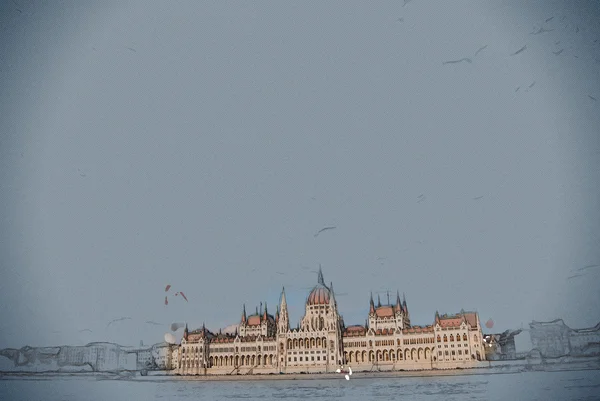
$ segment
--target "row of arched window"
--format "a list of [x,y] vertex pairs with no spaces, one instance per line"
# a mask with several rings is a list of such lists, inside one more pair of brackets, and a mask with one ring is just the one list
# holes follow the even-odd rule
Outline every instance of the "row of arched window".
[[[456,339],[453,334],[450,334],[449,339],[448,341],[448,336],[446,335],[443,336],[443,342],[447,342],[449,341],[451,342],[458,341],[456,342],[461,341],[461,337],[460,334],[456,334]],[[462,341],[467,341],[468,339],[466,334],[464,332],[462,336]],[[437,342],[442,342],[441,336],[439,334],[437,337]]]
[[[304,348],[308,349],[315,348],[326,348],[327,344],[327,341],[325,337],[321,338],[312,338],[288,339],[287,342],[287,349],[293,349]],[[333,340],[331,346],[333,349]]]
[[[246,366],[259,367],[273,366],[276,360],[273,354],[267,355],[248,355],[234,356],[212,356],[208,359],[208,363],[206,367],[215,367],[228,366],[233,367]],[[184,360],[179,363],[179,368],[197,368],[204,367],[201,361],[197,360]]]
[[395,350],[391,349],[390,350],[364,351],[345,351],[344,356],[347,363],[368,363],[407,360],[417,360],[426,361],[431,358],[431,350],[428,346],[424,348],[400,349]]

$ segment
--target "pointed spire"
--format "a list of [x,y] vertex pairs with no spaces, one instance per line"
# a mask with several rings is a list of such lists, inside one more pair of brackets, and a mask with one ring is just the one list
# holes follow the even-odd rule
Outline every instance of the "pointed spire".
[[284,305],[286,305],[285,288],[284,286],[282,289],[281,297],[281,301],[280,302],[282,306],[282,309]]
[[246,313],[245,302],[243,306],[242,323],[245,323],[247,319]]
[[378,293],[378,305],[376,306],[381,307],[380,297]]
[[263,317],[264,320],[267,320],[268,318],[267,308],[267,304],[265,301],[265,307]]
[[373,298],[372,292],[371,291],[370,298],[370,312],[368,313],[372,314],[375,313],[374,303]]
[[256,306],[256,309],[255,314],[258,315],[259,315],[258,308],[258,306]]
[[318,280],[318,284],[325,286],[323,275],[322,271],[321,264],[319,264]]
[[390,305],[389,292],[388,290],[387,293],[387,305]]
[[402,309],[401,301],[399,296],[399,292],[397,289],[397,293],[396,308],[396,312],[400,312]]

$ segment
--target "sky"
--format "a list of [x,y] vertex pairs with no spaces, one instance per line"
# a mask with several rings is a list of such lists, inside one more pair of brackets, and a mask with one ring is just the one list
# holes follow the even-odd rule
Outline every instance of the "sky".
[[[476,310],[483,322],[493,318],[495,333],[561,317],[573,328],[591,327],[600,321],[600,268],[576,270],[600,262],[600,192],[600,34],[598,1],[532,1],[426,0],[377,2],[153,2],[15,1],[0,5],[0,347],[80,345],[93,341],[112,341],[124,345],[160,342],[172,321],[216,330],[239,322],[244,303],[249,313],[263,301],[273,314],[284,285],[293,327],[302,317],[306,296],[317,281],[316,271],[321,264],[326,284],[332,282],[346,324],[365,324],[371,292],[383,302],[405,293],[413,325],[432,325],[434,314]],[[327,225],[337,228],[314,235]],[[183,290],[189,302],[174,294]]]

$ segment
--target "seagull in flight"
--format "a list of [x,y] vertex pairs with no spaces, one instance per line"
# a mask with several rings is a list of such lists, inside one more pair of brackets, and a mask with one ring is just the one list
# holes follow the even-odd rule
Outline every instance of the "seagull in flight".
[[596,264],[594,265],[588,265],[578,269],[578,271],[582,271],[594,268],[596,268],[600,267],[600,265]]
[[88,329],[81,329],[83,330],[79,330],[79,332],[87,332],[85,331],[92,333],[92,330]]
[[122,318],[114,319],[107,324],[107,327],[109,327],[112,323],[125,320],[133,320],[129,317],[120,317]]
[[524,45],[524,46],[511,55],[512,56],[519,54],[527,49],[527,45]]
[[564,48],[556,52],[552,52],[554,53],[552,54],[559,55],[564,51]]
[[547,32],[550,32],[554,30],[555,29],[551,29],[549,30],[545,29],[543,27],[539,28],[539,30],[529,33],[535,35]]
[[443,65],[450,64],[460,63],[464,61],[469,62],[467,63],[472,63],[472,60],[469,58],[461,58],[463,59],[455,60],[446,61],[442,63]]
[[315,237],[317,237],[320,233],[328,230],[332,230],[338,228],[335,226],[327,226],[329,227],[325,227],[318,231],[314,236]]
[[594,101],[596,101],[598,100],[594,97],[590,95],[587,96]]
[[545,21],[545,23],[547,23],[553,19],[555,17],[554,16],[547,18]]
[[488,47],[488,45],[486,45],[482,47],[477,50],[474,55],[477,56],[478,53],[482,51]]

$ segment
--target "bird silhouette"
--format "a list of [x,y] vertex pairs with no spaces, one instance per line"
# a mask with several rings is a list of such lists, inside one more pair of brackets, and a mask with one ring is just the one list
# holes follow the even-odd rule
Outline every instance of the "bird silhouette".
[[325,227],[318,231],[314,236],[315,237],[316,237],[321,233],[328,230],[332,230],[338,228],[335,226],[327,226],[329,227]]
[[133,320],[129,317],[122,317],[120,318],[111,320],[107,325],[108,328],[112,323],[125,320]]
[[482,51],[488,47],[488,45],[486,45],[482,47],[477,50],[474,55],[477,56],[478,53]]
[[558,50],[560,51],[554,52],[553,53],[553,54],[558,55],[559,55],[565,50],[563,49]]
[[515,52],[510,55],[513,56],[521,53],[527,49],[527,45],[524,45],[524,46]]
[[590,95],[587,96],[594,101],[596,101],[598,100],[594,97]]
[[548,30],[542,27],[540,28],[539,29],[539,30],[529,33],[535,35],[547,32],[550,32],[554,30],[555,29],[552,29]]
[[463,59],[455,60],[446,61],[442,63],[443,65],[450,64],[460,63],[464,61],[469,62],[467,63],[472,63],[472,60],[469,58],[461,58]]

